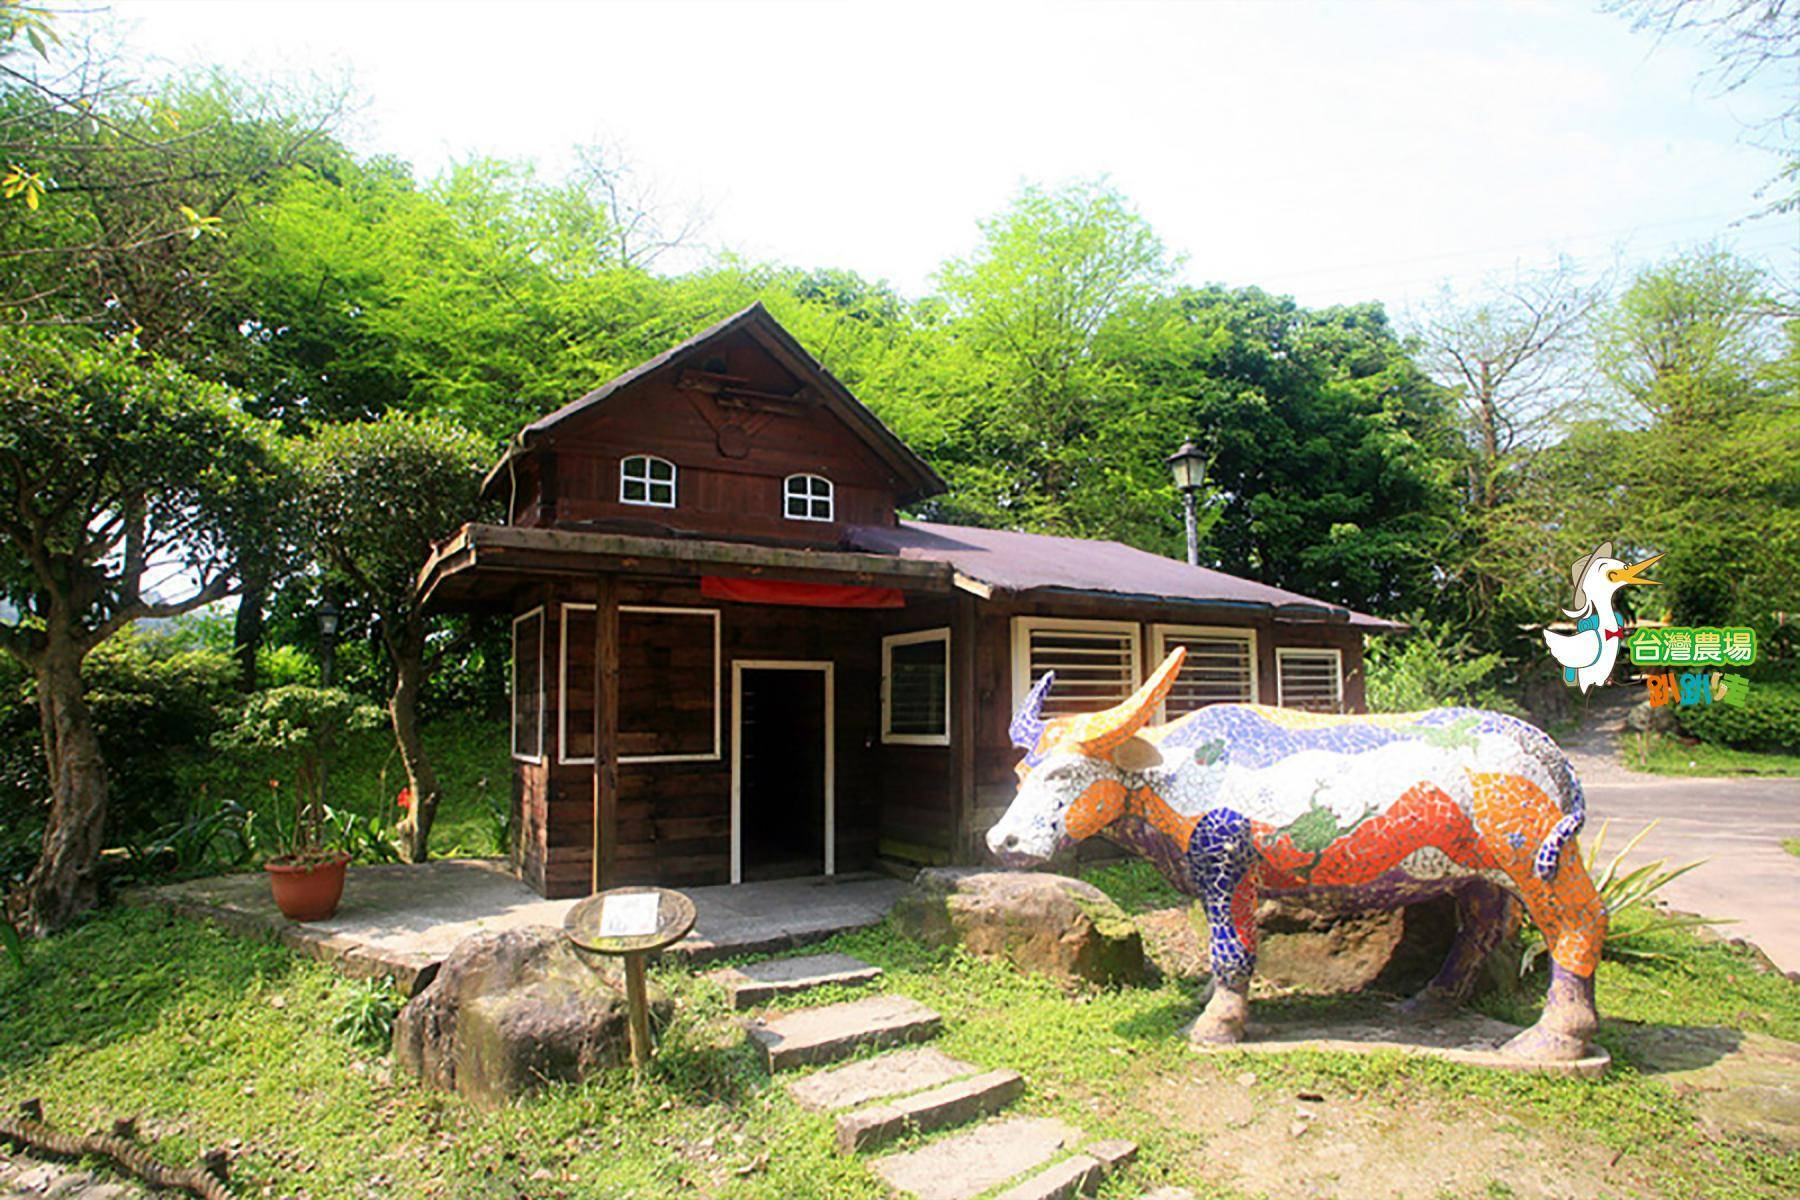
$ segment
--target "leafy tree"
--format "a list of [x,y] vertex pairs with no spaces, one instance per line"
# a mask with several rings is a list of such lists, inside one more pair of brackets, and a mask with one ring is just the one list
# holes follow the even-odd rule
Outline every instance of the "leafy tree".
[[973,255],[944,264],[939,277],[949,316],[940,347],[949,387],[932,399],[947,435],[941,443],[957,494],[950,515],[1053,532],[1105,533],[1109,521],[1083,509],[1077,499],[1107,484],[1106,475],[1128,462],[1106,452],[1100,434],[1131,407],[1132,383],[1115,359],[1098,351],[1104,329],[1119,313],[1158,294],[1175,267],[1153,230],[1116,190],[1099,181],[1050,190],[1027,186],[1003,214],[982,223],[983,243]]
[[0,646],[34,673],[52,802],[41,855],[28,883],[33,920],[40,931],[59,929],[96,900],[95,873],[107,809],[107,772],[85,693],[82,664],[94,649],[135,620],[184,614],[231,593],[235,576],[230,547],[233,531],[269,525],[286,481],[274,432],[239,411],[224,392],[159,359],[145,357],[130,341],[89,342],[10,331],[0,336],[0,466],[13,499],[0,508],[0,589],[19,616],[0,626]]
[[413,585],[434,544],[475,513],[480,476],[491,456],[488,442],[440,419],[392,412],[374,421],[321,426],[305,451],[304,478],[319,558],[353,582],[377,617],[379,636],[393,672],[389,711],[413,799],[410,811],[398,829],[407,861],[424,861],[441,791],[421,736],[418,704],[432,655],[427,655],[431,621],[419,604]]
[[1183,290],[1155,305],[1155,321],[1146,319],[1136,359],[1143,394],[1183,397],[1174,417],[1157,431],[1166,447],[1173,433],[1197,433],[1212,446],[1213,523],[1203,551],[1222,569],[1363,609],[1394,612],[1429,602],[1449,539],[1454,504],[1450,477],[1456,437],[1446,396],[1414,364],[1378,305],[1312,311],[1253,289],[1212,288]]
[[1443,605],[1490,646],[1505,644],[1526,616],[1501,603],[1508,587],[1492,547],[1500,514],[1532,472],[1539,455],[1561,437],[1571,419],[1587,417],[1599,399],[1589,337],[1593,314],[1606,295],[1606,282],[1585,281],[1565,262],[1543,272],[1524,273],[1491,289],[1487,298],[1467,305],[1446,292],[1415,321],[1419,363],[1456,401],[1462,429],[1460,538],[1442,564],[1446,585],[1459,602]]

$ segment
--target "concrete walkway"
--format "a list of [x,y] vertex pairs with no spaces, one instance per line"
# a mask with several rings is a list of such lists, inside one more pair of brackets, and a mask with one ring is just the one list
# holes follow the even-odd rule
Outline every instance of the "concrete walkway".
[[[262,871],[203,879],[126,892],[126,903],[164,908],[254,934],[272,936],[299,951],[336,962],[355,974],[393,975],[408,992],[420,989],[458,941],[476,932],[536,925],[560,926],[575,900],[544,900],[515,878],[502,860],[464,859],[350,869],[341,907],[333,919],[301,925],[285,920],[273,906],[266,877]],[[786,949],[881,921],[906,885],[887,876],[847,875],[686,889],[699,914],[693,932],[669,952],[697,963],[743,953]]]
[[1672,867],[1705,858],[1706,864],[1670,884],[1661,894],[1673,908],[1732,921],[1718,926],[1719,933],[1756,943],[1783,971],[1800,972],[1800,858],[1783,851],[1782,840],[1800,837],[1800,778],[1679,778],[1636,772],[1624,765],[1617,750],[1628,710],[1641,697],[1637,689],[1607,688],[1593,699],[1582,728],[1558,739],[1577,771],[1588,798],[1589,819],[1581,844],[1590,848],[1602,822],[1611,819],[1600,869],[1639,831],[1656,819],[1661,823],[1626,860],[1630,866],[1665,858]]

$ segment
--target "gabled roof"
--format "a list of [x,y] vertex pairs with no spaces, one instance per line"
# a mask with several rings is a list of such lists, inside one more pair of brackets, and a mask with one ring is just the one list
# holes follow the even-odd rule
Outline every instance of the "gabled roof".
[[848,531],[847,540],[853,548],[950,564],[959,576],[980,586],[1016,592],[1047,591],[1166,601],[1267,612],[1279,619],[1333,621],[1368,630],[1399,629],[1405,626],[1283,589],[1156,555],[1116,542],[903,520],[896,526],[857,526]]
[[553,437],[562,424],[604,403],[610,397],[664,368],[701,355],[711,344],[742,331],[753,338],[792,374],[818,388],[826,407],[842,420],[901,480],[903,487],[896,501],[903,505],[946,491],[946,484],[930,465],[897,437],[839,381],[819,363],[757,302],[619,375],[580,398],[526,425],[483,482],[484,495],[510,459]]

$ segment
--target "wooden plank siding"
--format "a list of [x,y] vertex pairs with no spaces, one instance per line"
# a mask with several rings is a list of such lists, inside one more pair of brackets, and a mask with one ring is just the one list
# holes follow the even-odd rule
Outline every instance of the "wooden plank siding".
[[[554,450],[531,456],[527,461],[544,460],[541,481],[535,469],[522,469],[511,511],[514,526],[578,525],[591,522],[662,528],[693,534],[832,548],[842,544],[847,526],[895,524],[894,496],[904,486],[871,448],[821,404],[801,404],[781,411],[741,412],[719,405],[712,396],[681,385],[682,372],[673,366],[635,384],[631,392],[579,418],[558,435]],[[620,501],[619,462],[633,454],[652,454],[677,466],[676,504],[673,508]],[[793,392],[802,385],[747,336],[739,335],[708,351],[726,359],[727,371],[759,390]],[[782,484],[792,474],[820,474],[835,485],[834,521],[791,520],[783,515]],[[723,454],[721,426],[744,430],[741,458]]]

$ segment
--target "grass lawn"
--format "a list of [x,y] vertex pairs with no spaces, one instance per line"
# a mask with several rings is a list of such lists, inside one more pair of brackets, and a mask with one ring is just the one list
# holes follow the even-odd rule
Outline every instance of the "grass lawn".
[[1675,738],[1659,734],[1650,735],[1647,757],[1641,760],[1637,733],[1628,733],[1621,737],[1619,759],[1627,768],[1653,774],[1679,776],[1716,776],[1739,775],[1764,776],[1800,776],[1800,755],[1742,750],[1705,743],[1686,744]]
[[[623,1072],[579,1087],[562,1087],[490,1114],[394,1077],[381,1046],[358,1044],[340,1027],[367,993],[314,961],[162,913],[116,909],[30,951],[25,973],[0,959],[0,1103],[38,1096],[56,1126],[85,1130],[131,1114],[165,1159],[189,1161],[210,1145],[235,1145],[238,1194],[297,1196],[862,1198],[882,1194],[866,1167],[834,1153],[828,1119],[801,1111],[757,1064],[716,986],[680,968],[659,967],[653,977],[679,1000],[650,1079],[636,1087]],[[829,945],[886,967],[888,988],[934,1006],[946,1016],[941,1048],[982,1066],[1018,1068],[1029,1083],[1018,1111],[1059,1115],[1094,1133],[1138,1140],[1141,1160],[1101,1193],[1122,1200],[1165,1182],[1189,1184],[1206,1196],[1391,1194],[1412,1197],[1583,1195],[1775,1198],[1800,1194],[1800,1156],[1708,1134],[1673,1088],[1636,1070],[1627,1039],[1636,1023],[1729,1027],[1800,1039],[1800,989],[1725,946],[1703,945],[1680,933],[1659,942],[1672,961],[1602,966],[1603,1038],[1619,1065],[1598,1082],[1502,1075],[1396,1057],[1193,1055],[1177,1033],[1198,1006],[1203,983],[1191,979],[1075,996],[1007,967],[917,945],[884,928],[840,936]],[[1162,903],[1146,868],[1114,866],[1093,876],[1134,909]],[[1319,1128],[1302,1140],[1288,1130],[1298,1095],[1318,1096]],[[1509,1020],[1531,1020],[1535,1001],[1489,1008]],[[1395,1181],[1393,1189],[1363,1192],[1357,1169]],[[1574,1180],[1566,1193],[1538,1189],[1544,1178]],[[1258,1003],[1295,1009],[1320,1002],[1296,998]],[[1226,1169],[1261,1170],[1253,1187]]]

